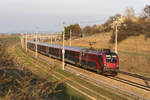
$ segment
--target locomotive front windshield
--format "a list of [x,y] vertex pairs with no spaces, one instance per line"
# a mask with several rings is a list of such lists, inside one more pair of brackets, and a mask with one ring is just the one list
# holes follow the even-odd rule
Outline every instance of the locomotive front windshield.
[[106,53],[106,62],[111,63],[117,63],[117,55],[114,53]]

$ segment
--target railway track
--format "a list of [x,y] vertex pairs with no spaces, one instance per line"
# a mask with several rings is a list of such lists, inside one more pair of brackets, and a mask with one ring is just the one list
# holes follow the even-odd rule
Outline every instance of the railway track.
[[128,96],[130,100],[131,99],[132,100],[134,98],[136,100],[148,100],[150,99],[143,96],[129,91],[121,89],[115,86],[111,86],[113,85],[107,83],[100,80],[96,80],[96,79],[88,75],[81,72],[79,72],[73,69],[67,67],[67,70],[70,72],[75,73],[79,76],[90,81],[91,82],[92,82],[97,85],[100,85],[106,88],[108,88],[108,90],[111,90],[116,92],[116,91],[121,94],[124,95]]
[[134,82],[133,82],[129,80],[124,79],[116,76],[117,77],[108,76],[108,78],[121,82],[126,84],[131,85],[138,88],[148,91],[150,91],[150,87],[149,87],[145,85]]
[[[110,84],[103,82],[99,80],[93,79],[95,78],[88,76],[90,75],[86,75],[83,73],[81,73],[73,69],[67,67],[66,69],[67,71],[75,73],[84,79],[86,79],[90,81],[92,81],[95,83],[93,84],[102,85],[108,88],[109,86],[111,89],[112,90],[119,91],[119,93],[123,94],[124,96],[124,94],[137,99],[138,100],[149,100],[149,99],[141,95],[135,93],[120,89],[120,88],[113,86],[110,85]],[[132,82],[128,80],[122,79],[115,77],[107,77],[109,78],[123,83],[137,87],[145,90],[150,91],[150,88],[147,87],[143,85],[133,82]],[[49,61],[47,61],[39,56],[38,58],[49,63]],[[141,78],[139,75],[139,77],[135,75],[131,74],[130,76],[136,76],[136,78]],[[146,79],[148,78],[143,78],[142,76],[142,79]],[[30,54],[34,55],[31,53],[30,53]]]
[[[72,88],[76,90],[82,94],[86,96],[92,100],[104,100],[102,99],[108,100],[112,100],[110,99],[107,97],[106,97],[99,93],[95,91],[90,89],[87,87],[82,85],[77,82],[75,82],[72,78],[71,80],[68,76],[68,78],[62,74],[61,74],[57,72],[53,72],[53,74],[51,74],[52,76],[59,80],[60,80],[64,79],[66,84]],[[23,55],[24,57],[28,57],[29,62],[33,64],[35,66],[39,68],[44,71],[44,72],[49,73],[47,69],[48,69],[48,67],[42,64],[41,64],[34,59],[31,58],[24,54]],[[81,87],[86,90],[86,92],[83,91],[77,88],[76,86]],[[30,53],[34,58],[35,56],[34,55]],[[89,92],[90,94],[87,93],[87,90]],[[94,94],[95,96],[92,95],[91,97],[91,94]],[[44,61],[46,60],[40,59]],[[50,62],[46,62],[47,64]],[[74,84],[76,85],[71,85]],[[25,58],[24,59],[25,61]]]
[[122,74],[126,75],[140,79],[144,81],[145,85],[144,87],[150,88],[150,77],[148,77],[137,74],[129,72],[123,71],[120,70],[119,73]]
[[119,73],[131,76],[137,78],[144,79],[142,80],[150,81],[150,77],[148,77],[137,74],[129,72],[123,71],[120,70]]
[[[79,72],[76,70],[69,67],[65,67],[67,68],[65,69],[71,73],[74,73],[79,76],[83,79],[85,79],[89,82],[91,82],[96,85],[99,86],[101,86],[107,88],[109,90],[115,91],[116,93],[116,91],[122,95],[120,96],[124,95],[124,97],[127,97],[132,100],[133,98],[137,100],[149,100],[149,99],[141,95],[135,94],[137,93],[130,92],[126,90],[121,89],[117,87],[111,85],[105,82],[98,80],[97,80],[90,76],[84,73]],[[43,58],[39,56],[38,58],[49,63],[51,63],[47,60],[46,60]],[[33,55],[34,54],[30,53],[31,54]]]

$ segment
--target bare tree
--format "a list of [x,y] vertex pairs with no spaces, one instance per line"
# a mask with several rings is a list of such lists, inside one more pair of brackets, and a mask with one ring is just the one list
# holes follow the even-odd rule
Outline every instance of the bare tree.
[[143,17],[146,18],[150,18],[150,5],[146,5],[146,6],[143,10]]
[[135,16],[135,13],[134,8],[126,8],[125,13],[128,19],[129,19]]

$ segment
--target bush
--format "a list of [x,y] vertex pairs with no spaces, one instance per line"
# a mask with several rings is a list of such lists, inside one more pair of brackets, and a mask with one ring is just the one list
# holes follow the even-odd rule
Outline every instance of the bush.
[[[117,41],[119,42],[127,38],[128,36],[129,35],[125,33],[127,32],[121,31],[117,32],[119,33],[118,36]],[[110,42],[113,43],[115,43],[115,33],[113,33],[111,37],[111,38]],[[121,33],[121,34],[120,35],[120,33]]]
[[103,26],[101,25],[94,25],[92,26],[86,26],[83,28],[83,32],[85,36],[93,35],[94,34],[102,32],[102,30]]
[[[144,20],[140,20],[138,19],[137,21],[133,21],[130,19],[126,19],[125,21],[119,29],[118,32],[118,42],[119,42],[129,37],[130,36],[139,36],[141,34],[145,34],[145,36],[146,40],[149,36],[150,37],[149,31],[150,33],[150,29],[149,26],[150,28],[150,23],[148,21]],[[115,42],[115,36],[114,32],[116,31],[113,31],[113,34],[112,34],[110,42],[113,43]]]
[[68,40],[70,37],[70,29],[72,33],[72,36],[77,37],[81,37],[82,36],[82,32],[79,24],[75,24],[65,27],[65,40]]
[[146,33],[145,35],[145,39],[146,41],[149,37],[150,39],[150,33]]

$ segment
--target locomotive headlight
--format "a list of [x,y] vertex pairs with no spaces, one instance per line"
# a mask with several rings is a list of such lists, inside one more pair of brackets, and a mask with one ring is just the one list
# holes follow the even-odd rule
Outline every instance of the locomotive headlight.
[[117,64],[116,68],[119,68],[119,65]]
[[105,71],[107,69],[106,64],[105,62],[104,65],[104,69],[103,70]]

